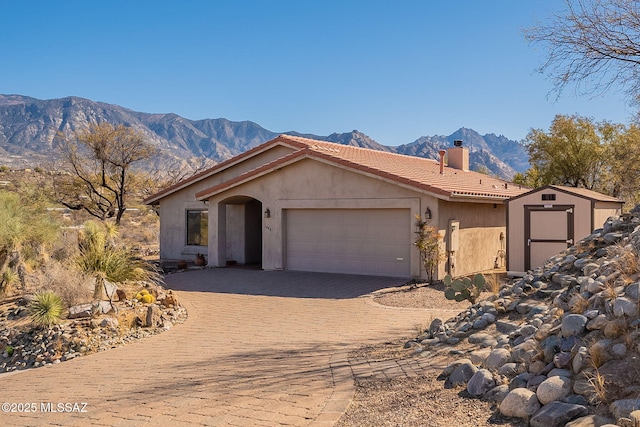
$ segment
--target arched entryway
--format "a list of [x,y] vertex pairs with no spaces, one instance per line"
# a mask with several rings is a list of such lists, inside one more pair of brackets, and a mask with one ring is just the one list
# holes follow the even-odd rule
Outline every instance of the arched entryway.
[[225,265],[261,265],[262,261],[262,204],[259,200],[246,196],[235,196],[221,201],[219,206],[224,209],[225,213],[223,217],[225,218],[224,234],[226,235],[226,243],[223,248]]

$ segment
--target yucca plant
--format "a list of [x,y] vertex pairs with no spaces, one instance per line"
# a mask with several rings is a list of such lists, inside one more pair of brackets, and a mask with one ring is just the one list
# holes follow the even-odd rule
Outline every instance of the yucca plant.
[[64,308],[62,298],[52,291],[44,291],[44,292],[36,294],[30,305],[32,322],[37,326],[48,327],[59,322]]
[[116,245],[117,228],[103,225],[94,221],[88,221],[79,236],[79,247],[80,253],[77,259],[77,264],[81,270],[96,277],[96,294],[100,295],[104,279],[117,283],[129,280],[143,280],[155,282],[160,281],[160,276],[152,264],[137,258],[127,248]]

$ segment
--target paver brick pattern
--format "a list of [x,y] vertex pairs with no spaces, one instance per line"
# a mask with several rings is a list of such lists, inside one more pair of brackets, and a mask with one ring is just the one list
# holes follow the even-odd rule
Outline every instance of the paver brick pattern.
[[[367,363],[351,366],[347,357],[349,351],[359,346],[409,336],[432,316],[440,314],[423,309],[397,309],[379,306],[366,296],[374,290],[402,284],[403,280],[390,278],[229,268],[195,271],[167,276],[168,287],[176,289],[189,314],[188,320],[159,335],[118,348],[55,365],[0,376],[0,402],[19,403],[36,403],[37,412],[0,413],[0,425],[23,426],[59,425],[64,426],[217,426],[334,425],[348,405],[354,393],[353,375],[387,377],[397,375],[413,375],[428,365],[428,361]],[[86,403],[86,413],[42,412],[48,401],[55,409],[57,403]]]

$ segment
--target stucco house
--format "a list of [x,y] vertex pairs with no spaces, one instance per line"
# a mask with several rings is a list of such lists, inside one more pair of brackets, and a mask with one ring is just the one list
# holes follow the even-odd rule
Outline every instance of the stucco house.
[[[206,253],[209,267],[222,267],[235,264],[259,264],[265,270],[291,270],[346,273],[406,277],[425,277],[420,255],[414,244],[416,215],[431,218],[430,223],[438,228],[447,257],[438,268],[438,278],[447,273],[457,276],[504,266],[506,217],[504,201],[527,190],[501,180],[469,170],[468,148],[457,146],[440,152],[440,161],[396,154],[286,135],[280,136],[165,189],[147,199],[146,203],[157,206],[160,217],[160,256],[164,259],[192,259],[198,253]],[[448,165],[443,161],[447,153]]]

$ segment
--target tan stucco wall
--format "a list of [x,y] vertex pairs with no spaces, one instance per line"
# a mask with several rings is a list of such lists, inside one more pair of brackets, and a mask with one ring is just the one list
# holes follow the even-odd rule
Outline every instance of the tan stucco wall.
[[[186,188],[164,197],[159,203],[160,227],[160,257],[164,259],[189,259],[197,253],[207,253],[207,247],[193,246],[186,246],[186,209],[201,209],[209,207],[204,202],[196,201],[195,194],[255,168],[263,164],[274,160],[293,151],[289,147],[275,146],[269,150],[228,168],[213,176],[197,182]],[[211,233],[211,223],[209,229]]]
[[[444,239],[443,244],[446,251],[448,219],[460,220],[460,247],[456,254],[456,275],[462,275],[493,268],[495,259],[504,248],[504,241],[500,241],[500,233],[505,233],[505,210],[503,204],[484,203],[446,202],[425,194],[374,178],[359,174],[314,160],[303,160],[252,181],[248,182],[213,197],[209,201],[211,206],[226,199],[241,196],[247,196],[261,201],[264,209],[271,210],[271,217],[263,219],[264,232],[262,265],[264,269],[282,269],[285,255],[284,216],[285,209],[368,208],[408,208],[411,216],[410,221],[414,225],[416,215],[423,215],[427,207],[432,211],[432,224],[438,226]],[[411,240],[406,243],[411,246],[411,275],[415,277],[425,277],[419,254],[412,243],[416,236],[411,232]],[[210,265],[223,266],[226,258],[221,247],[209,246]],[[210,209],[210,223],[217,223],[218,211]],[[437,277],[442,278],[446,272],[444,261]],[[500,259],[500,264],[504,266],[504,260]]]
[[[438,214],[437,223],[443,237],[444,249],[447,255],[447,260],[441,266],[438,276],[442,277],[446,274],[451,274],[455,277],[493,269],[497,257],[499,267],[504,267],[505,259],[499,256],[506,248],[506,220],[505,207],[503,203],[473,203],[451,202],[440,200],[438,206]],[[458,246],[457,251],[451,251],[451,239],[452,233],[449,227],[452,221],[459,222]]]
[[[246,196],[261,201],[263,210],[270,209],[271,218],[263,218],[263,256],[262,265],[265,270],[283,269],[284,253],[284,217],[283,212],[287,209],[368,208],[407,208],[413,225],[415,215],[421,214],[424,205],[436,206],[435,199],[378,179],[365,176],[340,168],[313,160],[305,159],[252,181],[240,185],[208,199],[211,207],[227,199],[239,196]],[[220,266],[225,264],[227,257],[225,249],[228,243],[224,246],[210,245],[208,249],[209,265]],[[413,241],[407,241],[407,245],[412,246],[412,276],[421,276],[419,253],[413,246]],[[209,210],[211,224],[217,224],[219,220],[220,210]],[[223,231],[210,226],[210,239],[216,239]],[[227,232],[225,242],[230,237]]]

